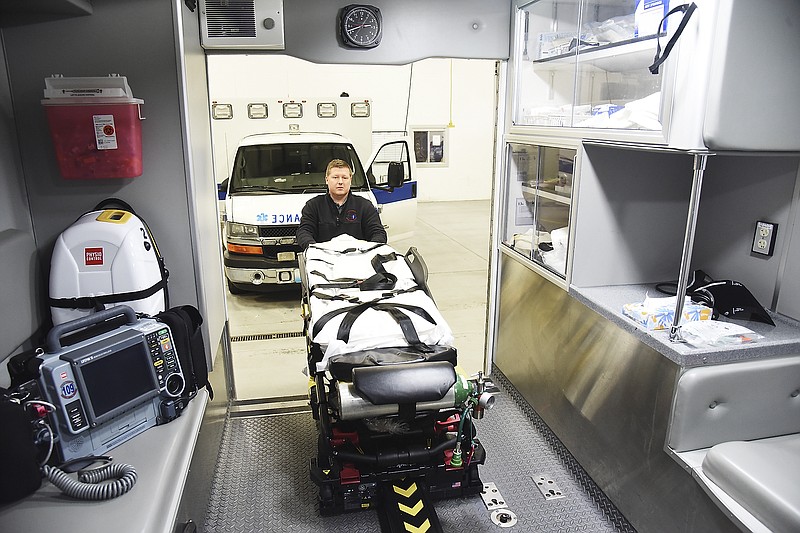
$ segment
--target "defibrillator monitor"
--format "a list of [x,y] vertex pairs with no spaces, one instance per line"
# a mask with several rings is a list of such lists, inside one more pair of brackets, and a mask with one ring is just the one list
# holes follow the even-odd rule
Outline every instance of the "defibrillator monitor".
[[[69,362],[75,378],[75,382],[62,382],[59,386],[59,398],[69,400],[70,394],[78,394],[82,400],[86,421],[93,428],[160,394],[159,383],[145,337],[137,330],[130,330],[108,337],[100,346],[90,345],[87,350],[79,349],[61,356],[61,360]],[[76,403],[73,407],[67,409],[73,431],[80,431],[81,427],[76,427],[80,414],[80,405]]]
[[[48,348],[40,368],[40,387],[47,400],[54,405],[60,446],[65,460],[75,457],[102,454],[158,423],[162,402],[178,398],[183,391],[185,382],[169,326],[150,318],[138,318],[128,306],[119,306],[98,313],[56,326],[48,335]],[[61,337],[66,333],[97,324],[121,314],[127,317],[128,323],[65,347],[61,345]]]

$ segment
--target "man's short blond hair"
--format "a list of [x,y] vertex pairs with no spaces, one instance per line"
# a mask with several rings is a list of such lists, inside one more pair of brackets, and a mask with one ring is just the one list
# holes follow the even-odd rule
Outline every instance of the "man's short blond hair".
[[336,168],[346,168],[349,172],[352,177],[353,172],[351,167],[346,161],[339,159],[335,159],[330,161],[326,168],[326,173],[325,171],[326,178],[330,173],[331,169]]

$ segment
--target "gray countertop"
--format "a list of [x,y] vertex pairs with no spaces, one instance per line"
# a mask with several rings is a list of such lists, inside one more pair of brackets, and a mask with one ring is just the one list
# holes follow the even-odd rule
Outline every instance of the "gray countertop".
[[39,490],[20,501],[0,507],[0,530],[11,532],[39,532],[50,531],[69,532],[112,531],[116,533],[172,533],[185,482],[208,396],[203,388],[180,417],[166,424],[152,428],[108,452],[116,461],[133,465],[138,475],[137,482],[130,491],[112,500],[100,501],[85,501],[68,498],[57,488],[45,480]]
[[569,292],[576,299],[608,319],[681,366],[687,367],[731,362],[785,355],[800,354],[800,323],[781,315],[770,313],[776,327],[754,321],[730,320],[764,336],[764,338],[751,343],[721,348],[699,348],[688,344],[669,341],[669,330],[648,331],[631,319],[623,315],[622,308],[624,304],[642,302],[647,295],[654,297],[663,296],[656,291],[655,285],[625,285],[582,288],[571,286]]

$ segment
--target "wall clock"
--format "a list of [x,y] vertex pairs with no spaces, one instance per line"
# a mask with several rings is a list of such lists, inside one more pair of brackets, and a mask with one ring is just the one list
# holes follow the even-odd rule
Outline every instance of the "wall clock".
[[370,5],[352,4],[342,8],[339,14],[339,26],[343,44],[350,48],[374,48],[380,43],[382,34],[382,18],[379,8]]

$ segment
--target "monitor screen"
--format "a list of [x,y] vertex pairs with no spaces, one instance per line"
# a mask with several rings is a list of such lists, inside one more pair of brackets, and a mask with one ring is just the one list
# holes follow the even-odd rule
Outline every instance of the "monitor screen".
[[145,400],[158,394],[158,382],[152,367],[152,363],[143,338],[140,342],[126,346],[99,357],[92,357],[78,368],[85,391],[85,400],[95,424],[113,417]]

